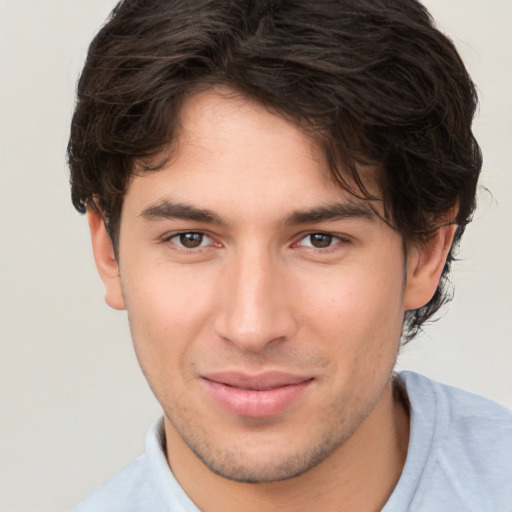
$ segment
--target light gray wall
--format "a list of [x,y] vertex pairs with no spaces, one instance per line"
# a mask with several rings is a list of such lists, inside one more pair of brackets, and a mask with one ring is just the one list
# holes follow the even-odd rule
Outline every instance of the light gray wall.
[[[70,205],[64,156],[73,101],[74,84],[89,41],[115,3],[111,0],[0,0],[0,259],[1,399],[0,436],[0,512],[63,512],[142,450],[145,431],[160,412],[140,373],[132,351],[125,315],[109,310],[103,303],[103,289],[93,265],[85,219],[78,216]],[[427,0],[428,5],[444,30],[454,38],[481,92],[481,109],[475,128],[486,156],[482,184],[492,191],[494,198],[482,190],[477,218],[468,231],[455,275],[456,295],[448,315],[404,351],[399,367],[415,369],[442,381],[458,385],[512,406],[512,330],[509,323],[512,312],[512,163],[511,38],[512,1],[506,0]]]

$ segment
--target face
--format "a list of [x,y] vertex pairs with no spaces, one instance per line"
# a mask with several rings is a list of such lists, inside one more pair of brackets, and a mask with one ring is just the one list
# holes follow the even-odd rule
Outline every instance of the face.
[[364,201],[359,201],[335,185],[309,138],[300,129],[244,98],[222,96],[210,90],[191,97],[183,106],[181,131],[176,152],[163,170],[134,178],[127,191],[122,212],[119,245],[119,272],[107,284],[107,301],[115,308],[127,308],[134,345],[142,368],[165,413],[168,444],[181,442],[214,472],[238,481],[275,481],[301,474],[336,452],[376,407],[388,383],[398,350],[404,312],[410,301],[405,275],[410,271],[411,258],[406,265],[401,237],[376,216]]

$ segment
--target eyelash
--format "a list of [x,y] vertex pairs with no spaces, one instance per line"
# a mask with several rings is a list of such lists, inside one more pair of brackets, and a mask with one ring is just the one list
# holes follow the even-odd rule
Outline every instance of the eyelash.
[[316,236],[327,237],[328,239],[328,245],[323,247],[315,247],[312,243],[309,245],[301,245],[302,247],[306,247],[317,252],[323,252],[321,253],[329,252],[333,250],[340,244],[348,242],[348,240],[334,234],[326,232],[311,232],[301,237],[294,245],[300,245],[301,243],[309,238],[310,242],[312,237]]
[[[183,232],[174,233],[167,236],[163,239],[163,242],[167,242],[173,245],[180,251],[190,253],[196,253],[200,251],[198,250],[204,249],[211,245],[215,245],[214,240],[207,234],[203,232],[199,231],[181,231]],[[188,248],[183,245],[183,241],[177,242],[173,242],[173,239],[180,238],[186,235],[198,235],[202,237],[201,240],[200,245],[196,247]],[[205,237],[211,241],[211,242],[205,245],[203,245]]]
[[[180,251],[190,253],[198,253],[201,249],[205,249],[212,245],[216,244],[212,237],[201,231],[182,231],[166,236],[163,240],[163,242],[169,242],[175,246]],[[331,252],[337,245],[349,243],[349,239],[327,232],[311,232],[302,235],[297,241],[292,244],[293,247],[305,247],[316,252],[323,253]],[[196,247],[188,247],[183,246],[183,240],[175,242],[173,242],[173,239],[180,238],[187,235],[198,235],[202,237],[200,244]],[[311,242],[312,236],[324,236],[330,238],[329,245],[322,247],[316,247],[312,244],[308,245],[303,245],[300,243],[309,238]],[[205,238],[210,239],[210,243],[203,245]],[[220,243],[216,245],[220,247]]]

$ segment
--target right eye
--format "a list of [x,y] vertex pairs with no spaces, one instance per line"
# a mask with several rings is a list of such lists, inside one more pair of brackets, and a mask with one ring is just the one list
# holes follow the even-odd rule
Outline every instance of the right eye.
[[199,232],[183,232],[172,235],[168,239],[168,241],[176,245],[181,249],[192,250],[204,247],[211,245],[213,241],[210,237],[203,233]]
[[301,245],[315,248],[320,249],[329,247],[338,241],[337,237],[333,235],[325,233],[312,233],[306,237],[301,241]]

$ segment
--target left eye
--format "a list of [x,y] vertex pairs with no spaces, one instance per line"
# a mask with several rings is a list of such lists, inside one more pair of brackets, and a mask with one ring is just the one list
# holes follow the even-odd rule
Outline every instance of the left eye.
[[194,249],[207,246],[212,243],[212,239],[203,233],[197,232],[182,232],[184,233],[179,233],[169,238],[169,242],[170,241],[175,244],[182,248],[189,249]]
[[310,247],[317,249],[327,248],[340,242],[340,238],[334,235],[326,233],[312,233],[301,239],[299,243],[301,246]]

